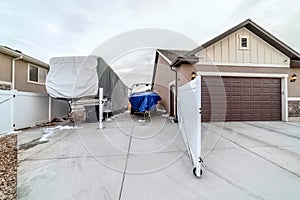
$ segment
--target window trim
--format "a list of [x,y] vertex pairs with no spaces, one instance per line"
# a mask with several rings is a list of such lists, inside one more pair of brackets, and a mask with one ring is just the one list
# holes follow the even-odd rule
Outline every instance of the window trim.
[[[39,70],[42,69],[46,70],[47,72],[49,71],[45,68],[35,65],[31,63],[28,63],[27,70],[27,82],[30,83],[41,85],[45,85],[45,81],[44,83],[39,81]],[[30,68],[31,66],[34,67],[38,68],[38,80],[37,82],[33,81],[30,80]]]
[[[242,50],[249,50],[249,46],[250,44],[249,40],[249,36],[246,36],[243,35],[239,36],[239,49]],[[242,47],[242,39],[247,39],[247,47]]]

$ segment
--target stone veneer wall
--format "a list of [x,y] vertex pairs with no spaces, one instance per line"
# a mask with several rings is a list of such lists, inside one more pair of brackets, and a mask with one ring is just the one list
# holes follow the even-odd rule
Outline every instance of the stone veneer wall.
[[300,101],[289,101],[288,104],[288,109],[289,113],[288,116],[291,117],[300,117]]

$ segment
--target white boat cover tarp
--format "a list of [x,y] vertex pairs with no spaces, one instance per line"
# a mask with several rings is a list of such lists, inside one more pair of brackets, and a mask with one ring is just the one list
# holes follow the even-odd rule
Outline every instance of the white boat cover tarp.
[[51,97],[56,98],[64,98],[69,99],[76,98],[80,98],[88,96],[93,96],[97,95],[98,89],[97,60],[97,56],[89,56],[85,57],[81,56],[75,56],[73,57],[55,57],[50,59],[50,70],[47,75],[46,82],[46,86],[47,92]]
[[188,151],[190,157],[192,161],[194,168],[194,174],[199,177],[201,176],[201,160],[202,162],[201,155],[201,77],[197,76],[195,79],[178,88],[178,117],[179,127],[181,132]]

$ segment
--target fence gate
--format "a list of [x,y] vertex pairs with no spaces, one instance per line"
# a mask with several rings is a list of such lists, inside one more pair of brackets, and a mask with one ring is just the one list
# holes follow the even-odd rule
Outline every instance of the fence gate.
[[182,86],[178,88],[178,111],[179,127],[181,132],[194,168],[193,167],[193,172],[195,176],[199,177],[202,175],[201,162],[202,162],[201,155],[201,77],[197,76],[195,79]]

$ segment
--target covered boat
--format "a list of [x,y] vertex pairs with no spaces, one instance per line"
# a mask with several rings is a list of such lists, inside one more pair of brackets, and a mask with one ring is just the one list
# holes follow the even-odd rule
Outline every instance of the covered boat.
[[[59,57],[50,58],[50,70],[46,79],[46,85],[47,93],[53,98],[63,99],[74,102],[78,100],[95,99],[99,99],[99,87],[103,88],[103,96],[111,106],[109,106],[112,113],[116,114],[127,110],[128,94],[128,88],[110,66],[100,57],[90,55],[92,56],[81,56]],[[95,111],[98,111],[97,107]],[[95,112],[94,106],[93,111]]]
[[129,98],[129,100],[131,104],[131,111],[132,115],[134,112],[143,112],[155,109],[156,105],[161,99],[161,98],[158,94],[154,92],[146,91],[147,92],[142,92],[132,93]]

